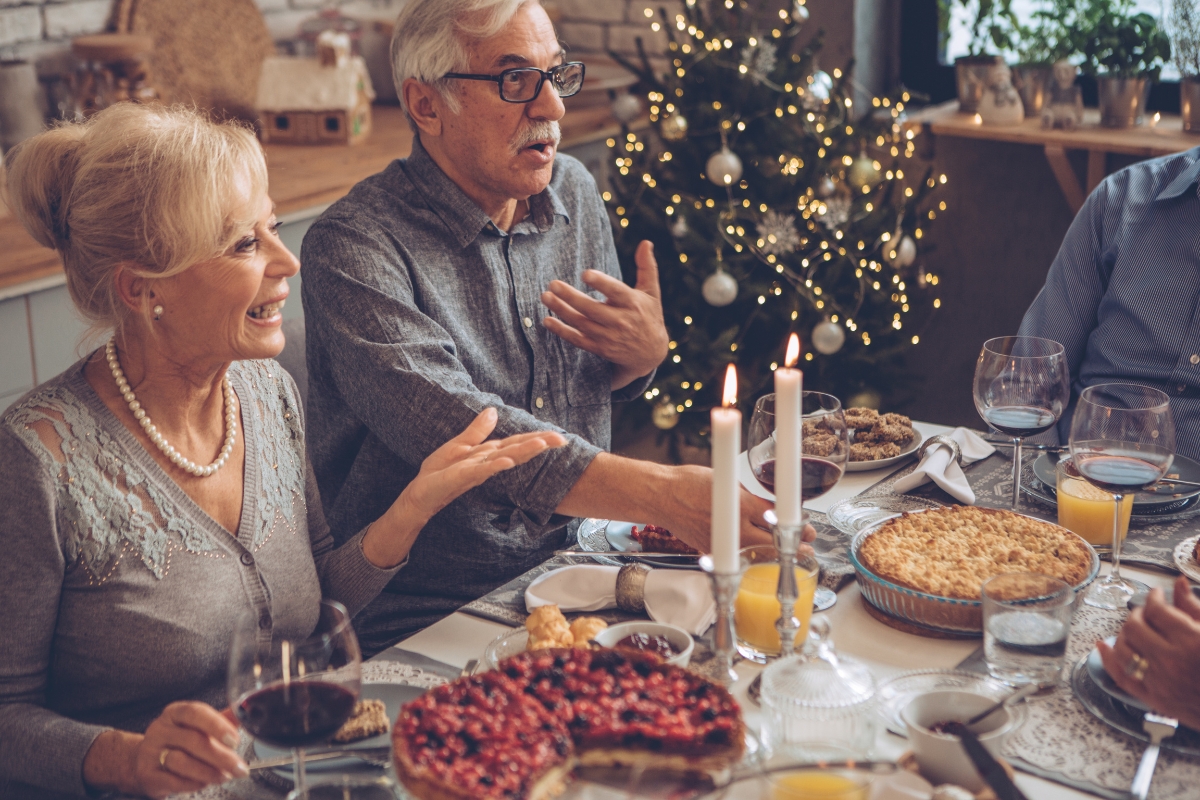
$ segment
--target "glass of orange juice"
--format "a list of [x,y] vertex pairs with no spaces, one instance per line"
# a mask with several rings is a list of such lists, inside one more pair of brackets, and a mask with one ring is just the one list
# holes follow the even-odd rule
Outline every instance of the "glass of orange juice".
[[[1092,485],[1076,470],[1070,456],[1065,456],[1058,461],[1056,469],[1058,524],[1076,533],[1098,550],[1111,550],[1113,542],[1113,512],[1114,496]],[[1119,514],[1119,536],[1122,541],[1127,537],[1133,502],[1133,493],[1127,493],[1123,498]]]
[[[780,639],[776,624],[782,610],[777,595],[780,570],[777,550],[772,544],[743,548],[740,553],[749,565],[741,580],[735,600],[734,612],[738,651],[746,659],[763,664],[780,653]],[[818,581],[819,565],[806,548],[797,552],[795,573],[799,593],[793,611],[798,624],[796,642],[802,646],[808,635],[814,595]]]
[[771,800],[867,800],[872,781],[868,775],[847,770],[838,770],[808,769],[771,774]]

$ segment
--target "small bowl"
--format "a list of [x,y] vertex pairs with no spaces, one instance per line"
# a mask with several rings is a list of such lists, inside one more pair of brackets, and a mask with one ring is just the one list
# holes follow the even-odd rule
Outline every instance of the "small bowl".
[[525,651],[528,641],[528,631],[523,627],[509,632],[498,637],[489,643],[484,651],[483,662],[487,669],[496,669],[501,660]]
[[666,663],[685,668],[689,663],[694,647],[693,637],[686,631],[676,626],[649,621],[630,621],[611,626],[601,631],[594,639],[595,643],[604,647],[614,647],[620,641],[628,636],[638,633],[661,636],[680,652],[668,659]]
[[[954,784],[976,793],[982,790],[984,784],[957,736],[932,732],[928,727],[944,721],[958,721],[963,722],[994,704],[995,700],[987,696],[964,691],[944,690],[924,693],[913,698],[900,712],[922,774],[935,785]],[[1001,708],[972,727],[981,742],[989,752],[998,757],[1005,740],[1018,727],[1017,718],[1006,708]]]

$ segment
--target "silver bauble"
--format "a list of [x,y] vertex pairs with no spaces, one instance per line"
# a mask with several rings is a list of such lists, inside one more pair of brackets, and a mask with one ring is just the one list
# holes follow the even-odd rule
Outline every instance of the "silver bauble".
[[824,199],[833,195],[836,190],[836,186],[833,180],[828,176],[821,176],[814,185],[814,193],[817,198]]
[[909,236],[905,234],[896,248],[897,255],[894,261],[895,265],[900,268],[904,268],[909,266],[915,261],[917,253],[917,248],[914,240]]
[[682,238],[689,233],[689,228],[686,217],[683,213],[678,213],[675,222],[671,225],[670,230],[671,235],[677,239]]
[[811,80],[807,85],[802,100],[802,105],[808,110],[816,110],[830,100],[833,84],[833,80],[828,74],[818,69],[811,76]]
[[715,307],[723,307],[729,305],[736,299],[738,292],[737,280],[720,268],[702,282],[702,294],[706,302]]
[[846,336],[842,326],[827,320],[816,325],[813,329],[811,336],[811,341],[815,350],[824,355],[830,355],[839,351],[844,344]]
[[810,16],[810,12],[801,0],[794,0],[791,15],[793,21],[798,24],[802,24],[808,20]]
[[866,153],[862,153],[854,159],[847,173],[847,181],[861,192],[862,187],[872,185],[878,182],[880,178],[880,170],[876,167],[873,159]]
[[680,415],[675,404],[671,402],[669,397],[664,397],[652,407],[652,421],[655,426],[661,430],[669,430],[675,427],[679,423]]
[[674,111],[662,119],[661,124],[661,134],[663,139],[670,142],[677,142],[685,139],[688,131],[688,121],[684,115],[678,111]]
[[723,147],[720,151],[713,153],[706,162],[706,175],[711,182],[719,186],[727,186],[737,183],[743,173],[743,166],[739,157],[727,147]]
[[617,96],[611,105],[611,111],[614,118],[623,123],[627,124],[637,119],[642,114],[642,109],[641,104],[637,97],[628,93]]

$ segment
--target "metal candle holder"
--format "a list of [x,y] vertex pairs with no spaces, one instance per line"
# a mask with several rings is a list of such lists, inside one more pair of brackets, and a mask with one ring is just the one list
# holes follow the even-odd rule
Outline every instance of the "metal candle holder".
[[802,538],[803,522],[799,525],[793,526],[777,524],[772,529],[775,547],[780,568],[776,594],[780,604],[780,616],[775,625],[780,637],[780,648],[779,657],[783,658],[794,654],[795,639],[800,629],[799,621],[794,616],[795,605],[799,594],[795,573],[796,559],[796,551]]
[[739,569],[734,572],[716,572],[712,557],[706,554],[699,559],[699,565],[711,581],[716,608],[716,621],[714,625],[713,646],[715,657],[702,668],[706,676],[721,683],[727,688],[733,685],[739,678],[733,664],[739,659],[736,647],[736,634],[734,622],[734,605],[742,577],[749,565],[745,558],[739,559]]

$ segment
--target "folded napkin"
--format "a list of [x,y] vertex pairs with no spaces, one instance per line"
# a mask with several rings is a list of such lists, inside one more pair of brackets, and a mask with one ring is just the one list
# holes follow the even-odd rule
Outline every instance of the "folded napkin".
[[[948,493],[967,505],[973,505],[976,499],[961,467],[954,459],[949,447],[942,444],[934,444],[929,447],[914,471],[896,481],[893,487],[894,491],[902,493],[922,485],[931,480]],[[960,446],[964,465],[983,459],[994,453],[996,449],[972,431],[960,427],[945,435],[954,440]]]
[[[694,635],[700,635],[714,622],[716,613],[708,577],[702,573],[690,570],[658,569],[647,573],[644,590],[644,600],[647,612],[652,620],[681,627]],[[564,612],[596,611],[616,607],[615,589],[618,567],[595,565],[573,565],[548,572],[534,580],[525,591],[527,610],[555,603]]]

